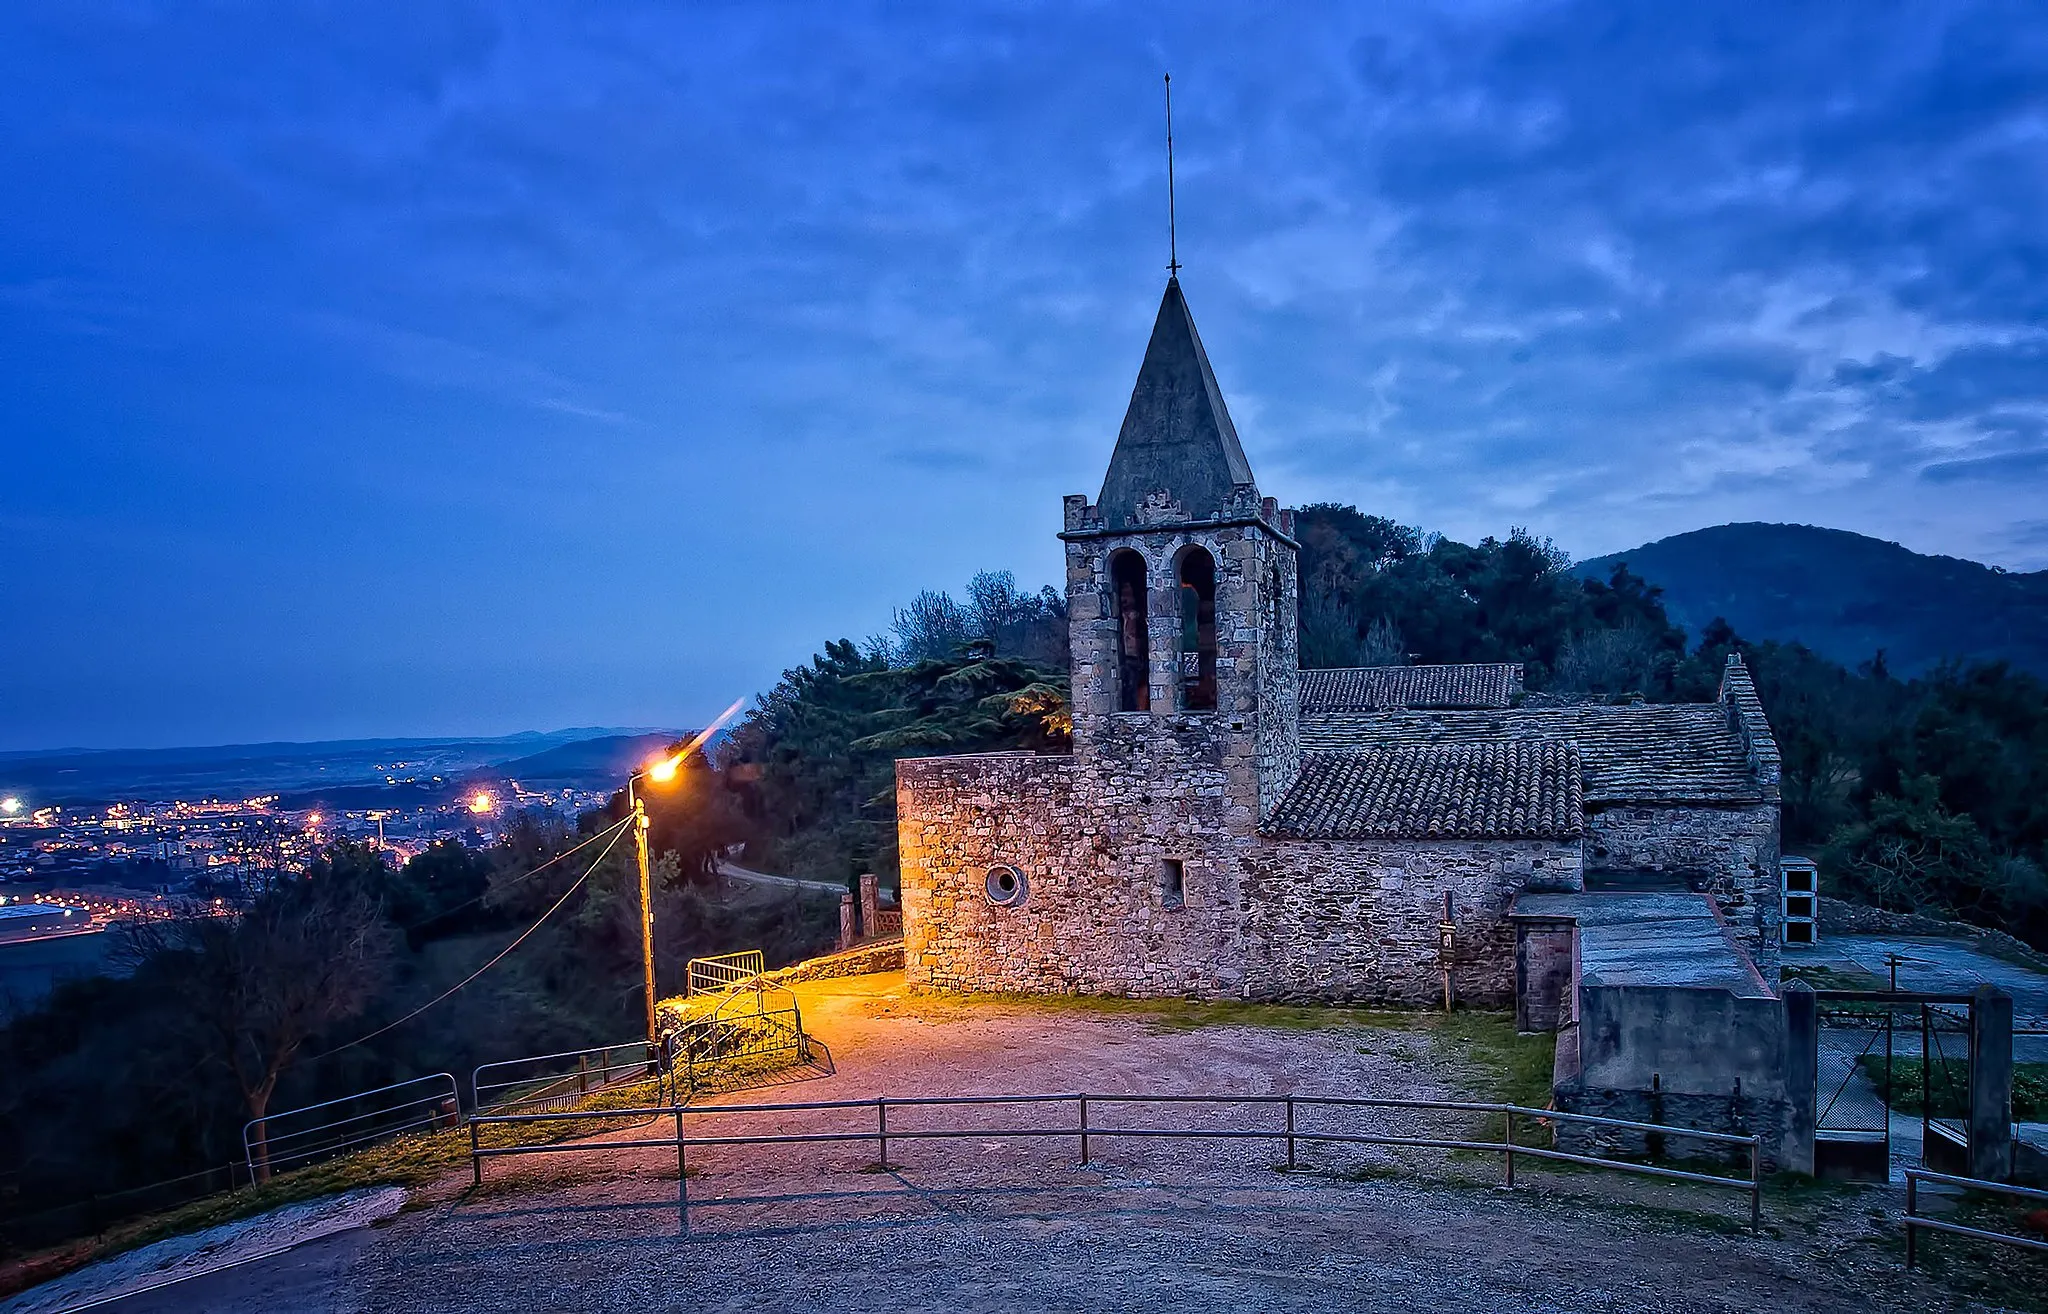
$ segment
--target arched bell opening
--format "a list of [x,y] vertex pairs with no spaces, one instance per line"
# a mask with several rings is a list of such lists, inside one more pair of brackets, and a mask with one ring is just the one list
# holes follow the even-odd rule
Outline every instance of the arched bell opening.
[[1213,710],[1217,705],[1216,571],[1214,557],[1205,549],[1197,546],[1185,549],[1178,561],[1180,632],[1178,675],[1181,707],[1186,710]]
[[1146,580],[1146,562],[1135,550],[1120,549],[1109,557],[1111,588],[1117,632],[1116,707],[1121,712],[1149,711],[1149,625]]

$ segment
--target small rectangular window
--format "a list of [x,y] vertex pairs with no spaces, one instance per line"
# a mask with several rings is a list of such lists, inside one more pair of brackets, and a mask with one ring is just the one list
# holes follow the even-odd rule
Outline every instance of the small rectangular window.
[[1181,908],[1185,905],[1184,862],[1179,859],[1163,859],[1161,870],[1161,888],[1163,905],[1168,908]]

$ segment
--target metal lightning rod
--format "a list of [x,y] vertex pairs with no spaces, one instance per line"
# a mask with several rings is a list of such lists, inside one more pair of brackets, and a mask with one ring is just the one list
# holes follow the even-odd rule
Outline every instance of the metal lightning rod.
[[1171,73],[1164,75],[1166,120],[1166,140],[1169,188],[1169,238],[1170,252],[1169,269],[1170,277],[1177,277],[1177,271],[1181,266],[1177,259],[1177,243],[1172,125],[1171,120]]

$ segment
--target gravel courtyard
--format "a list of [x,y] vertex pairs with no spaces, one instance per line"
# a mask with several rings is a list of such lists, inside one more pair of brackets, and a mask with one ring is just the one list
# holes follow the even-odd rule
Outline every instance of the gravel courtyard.
[[[1245,1310],[1784,1311],[2000,1308],[1963,1297],[1992,1270],[1957,1264],[1937,1281],[1904,1272],[1885,1193],[1810,1188],[1767,1200],[1765,1235],[1749,1235],[1743,1194],[1606,1174],[1521,1168],[1517,1190],[1500,1189],[1498,1157],[1304,1146],[1300,1171],[1281,1172],[1285,1151],[1273,1142],[1098,1139],[1084,1168],[1073,1137],[981,1141],[894,1141],[886,1171],[869,1144],[693,1148],[688,1235],[680,1233],[673,1151],[625,1148],[491,1163],[481,1192],[463,1175],[435,1185],[391,1223],[106,1307],[130,1313],[203,1310],[871,1310]],[[1201,1026],[1191,1009],[1153,1015],[1108,1007],[966,1003],[905,998],[898,975],[811,984],[802,990],[806,1024],[832,1046],[836,1072],[730,1101],[854,1099],[920,1093],[1239,1091],[1496,1098],[1499,1044],[1434,1019],[1250,1009]],[[1999,1255],[1995,1290],[2040,1289],[2043,1270]],[[1135,1127],[1160,1114],[1134,1109],[1091,1118]],[[1258,1114],[1180,1112],[1233,1127]],[[891,1116],[892,1133],[921,1125],[907,1110]],[[973,1109],[966,1115],[1000,1121],[1018,1111]]]

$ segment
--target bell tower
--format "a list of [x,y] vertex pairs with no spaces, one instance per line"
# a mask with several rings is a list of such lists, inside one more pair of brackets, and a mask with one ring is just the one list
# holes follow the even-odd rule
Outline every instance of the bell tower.
[[1085,760],[1141,755],[1162,765],[1181,752],[1225,770],[1236,821],[1249,829],[1268,816],[1299,771],[1297,586],[1292,514],[1260,495],[1175,275],[1169,279],[1099,497],[1067,496],[1062,536],[1066,549],[1075,755]]

